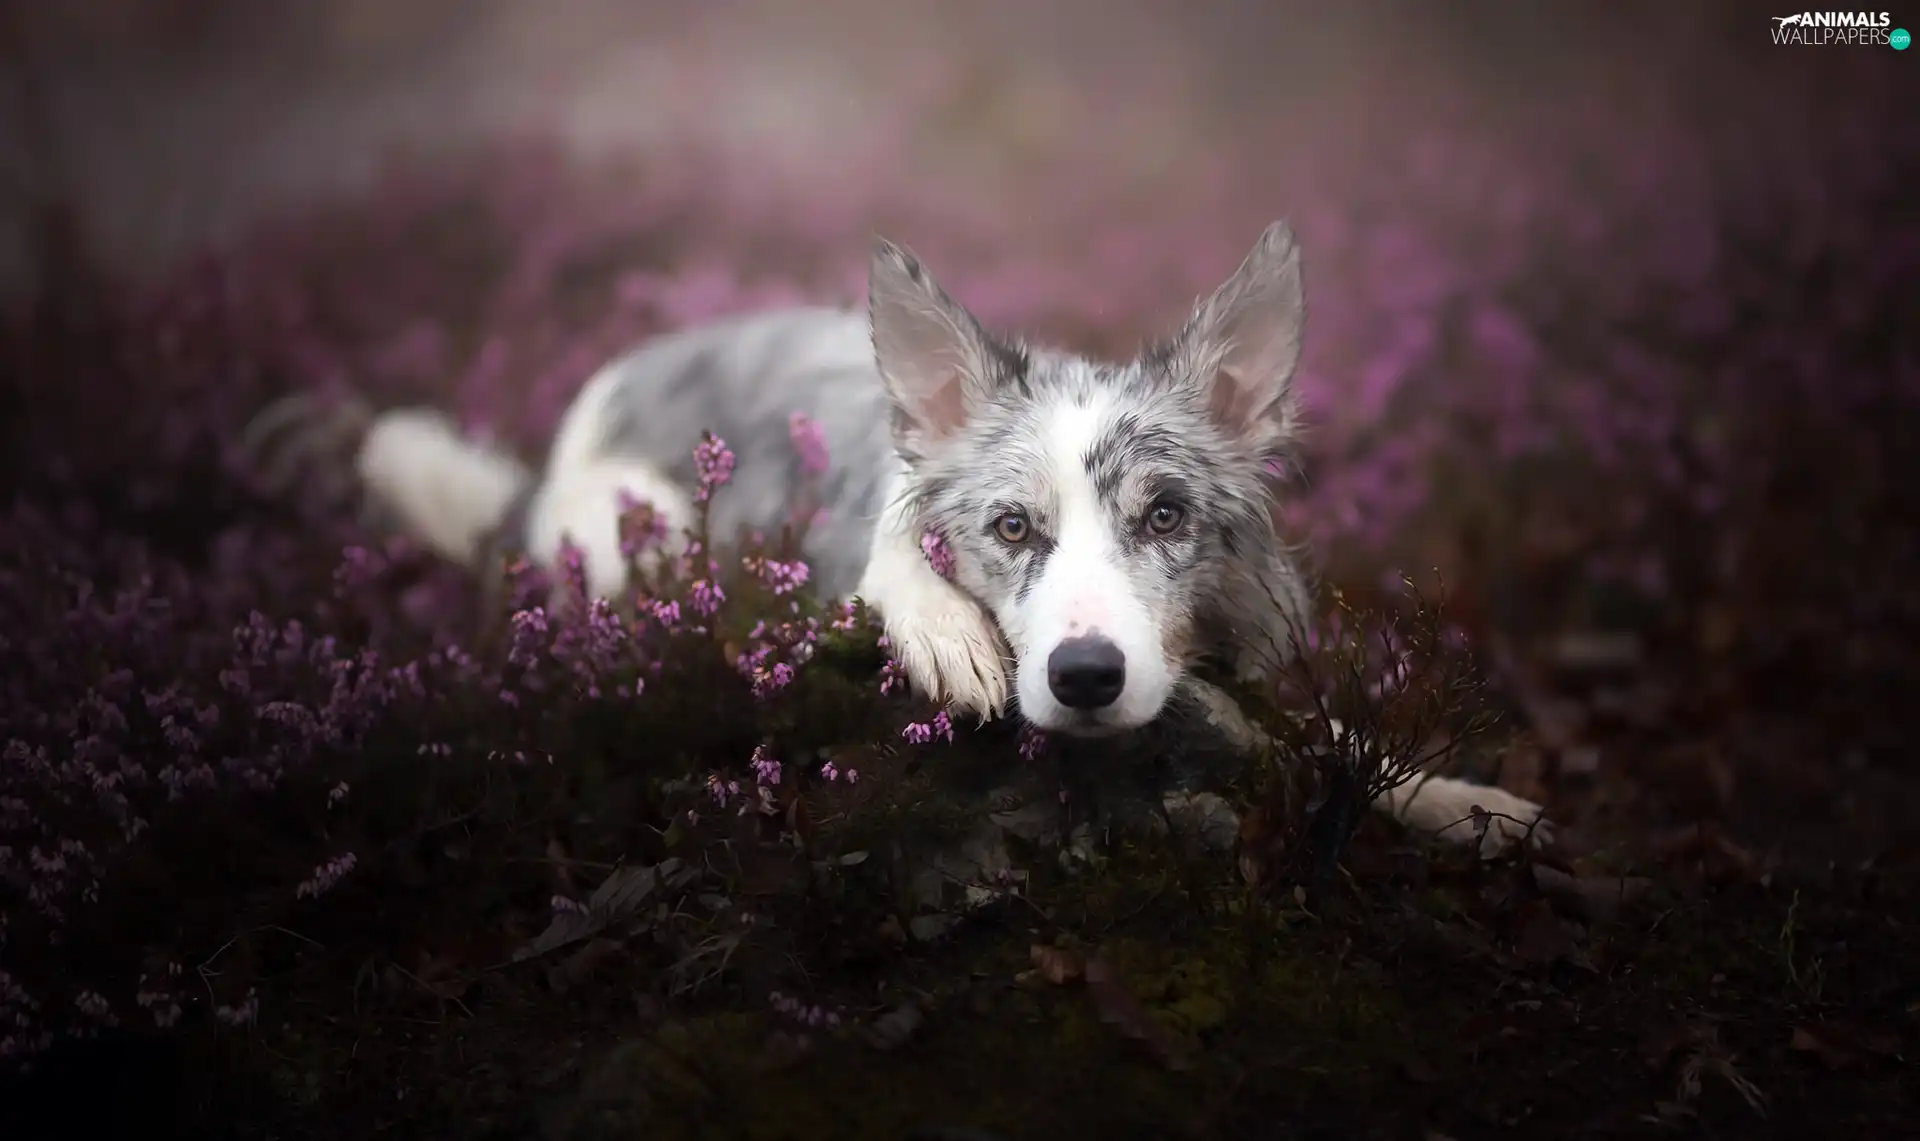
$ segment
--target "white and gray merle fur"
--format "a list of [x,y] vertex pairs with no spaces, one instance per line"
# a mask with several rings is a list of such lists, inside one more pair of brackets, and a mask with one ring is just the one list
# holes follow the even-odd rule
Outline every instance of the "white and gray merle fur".
[[[1137,728],[1158,717],[1202,660],[1213,656],[1248,680],[1269,676],[1288,651],[1307,602],[1301,571],[1272,528],[1270,459],[1284,453],[1297,431],[1294,380],[1306,308],[1299,251],[1288,227],[1276,222],[1225,283],[1198,304],[1184,327],[1123,363],[1102,363],[987,331],[901,246],[875,240],[867,312],[810,307],[733,318],[661,337],[612,362],[588,383],[564,416],[541,475],[464,438],[438,413],[406,408],[377,417],[356,458],[360,481],[386,512],[444,556],[477,568],[502,522],[523,511],[520,544],[535,561],[551,567],[567,539],[582,552],[592,593],[610,598],[626,585],[617,524],[622,494],[650,503],[675,533],[694,517],[692,445],[704,429],[723,437],[739,457],[729,486],[713,500],[714,535],[777,530],[788,518],[799,473],[788,433],[793,411],[819,423],[834,464],[820,489],[824,514],[807,532],[803,550],[822,594],[860,596],[882,619],[891,652],[916,688],[961,713],[994,718],[1012,706],[1037,727],[1086,737]],[[1461,818],[1473,802],[1532,821],[1540,809],[1500,791],[1436,778],[1382,806],[1437,828]],[[951,581],[933,571],[920,542],[931,531],[954,555]]]

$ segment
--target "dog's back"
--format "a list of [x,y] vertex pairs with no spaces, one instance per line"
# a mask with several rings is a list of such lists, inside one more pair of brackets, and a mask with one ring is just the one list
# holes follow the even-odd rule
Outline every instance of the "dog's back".
[[745,528],[775,535],[791,516],[802,481],[801,457],[790,436],[792,415],[798,412],[816,423],[832,465],[813,488],[820,511],[809,528],[804,550],[818,590],[844,595],[859,579],[887,473],[893,460],[885,393],[878,380],[865,311],[808,307],[737,316],[656,338],[608,364],[584,389],[562,422],[544,473],[547,486],[578,479],[580,473],[645,466],[685,492],[697,482],[691,447],[707,429],[724,439],[739,460],[726,490],[712,501],[714,537],[728,540]]

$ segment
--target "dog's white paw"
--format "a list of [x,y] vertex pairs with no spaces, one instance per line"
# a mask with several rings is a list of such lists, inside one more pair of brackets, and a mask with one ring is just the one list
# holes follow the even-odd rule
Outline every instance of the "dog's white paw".
[[[1524,798],[1493,786],[1482,786],[1476,790],[1478,795],[1474,802],[1491,816],[1485,834],[1480,839],[1481,858],[1492,859],[1523,843],[1537,849],[1551,844],[1554,836],[1554,824],[1544,816],[1544,807]],[[1468,828],[1476,827],[1470,820]]]
[[890,653],[916,691],[946,705],[952,712],[971,715],[983,721],[1003,715],[1010,687],[1007,666],[997,628],[978,604],[942,582],[942,590],[919,593],[910,606],[897,604],[881,613]]
[[1481,858],[1493,859],[1523,842],[1536,849],[1552,843],[1555,826],[1545,818],[1543,806],[1499,788],[1443,777],[1411,780],[1385,793],[1377,804],[1414,830],[1434,834],[1444,841],[1461,845],[1474,843],[1479,829],[1475,808],[1489,814],[1484,834],[1477,835]]

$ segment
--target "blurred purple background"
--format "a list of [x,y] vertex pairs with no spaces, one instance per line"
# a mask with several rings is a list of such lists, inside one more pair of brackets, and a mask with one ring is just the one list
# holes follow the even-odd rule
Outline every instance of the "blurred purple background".
[[[691,144],[791,178],[964,195],[993,211],[1000,240],[1012,243],[1042,235],[1022,172],[1064,150],[1079,163],[1076,193],[1145,194],[1203,179],[1226,159],[1313,168],[1364,159],[1423,135],[1474,124],[1483,141],[1516,143],[1522,125],[1549,129],[1562,115],[1606,116],[1620,128],[1744,125],[1792,150],[1859,121],[1845,77],[1877,79],[1886,99],[1899,87],[1895,54],[1776,48],[1770,22],[1745,5],[1423,3],[1297,4],[1070,0],[1048,4],[839,1],[800,8],[758,0],[720,5],[566,0],[547,3],[165,0],[15,6],[8,16],[10,137],[21,127],[20,99],[34,100],[38,145],[7,147],[8,167],[37,181],[57,171],[114,263],[151,271],[280,207],[363,190],[396,144],[447,154],[502,135],[555,137],[576,155],[633,157]],[[1821,115],[1781,114],[1825,90]],[[21,233],[9,234],[11,277],[21,274]]]

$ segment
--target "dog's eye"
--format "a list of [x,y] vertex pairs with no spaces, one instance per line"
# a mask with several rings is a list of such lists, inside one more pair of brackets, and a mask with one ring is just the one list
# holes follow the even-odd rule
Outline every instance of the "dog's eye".
[[1030,535],[1030,525],[1025,516],[1017,512],[1010,512],[997,518],[994,523],[993,530],[1002,541],[1012,544],[1024,543]]
[[1185,512],[1181,507],[1170,503],[1158,503],[1153,506],[1146,515],[1145,522],[1147,529],[1154,534],[1164,536],[1172,533],[1178,529],[1185,520]]

